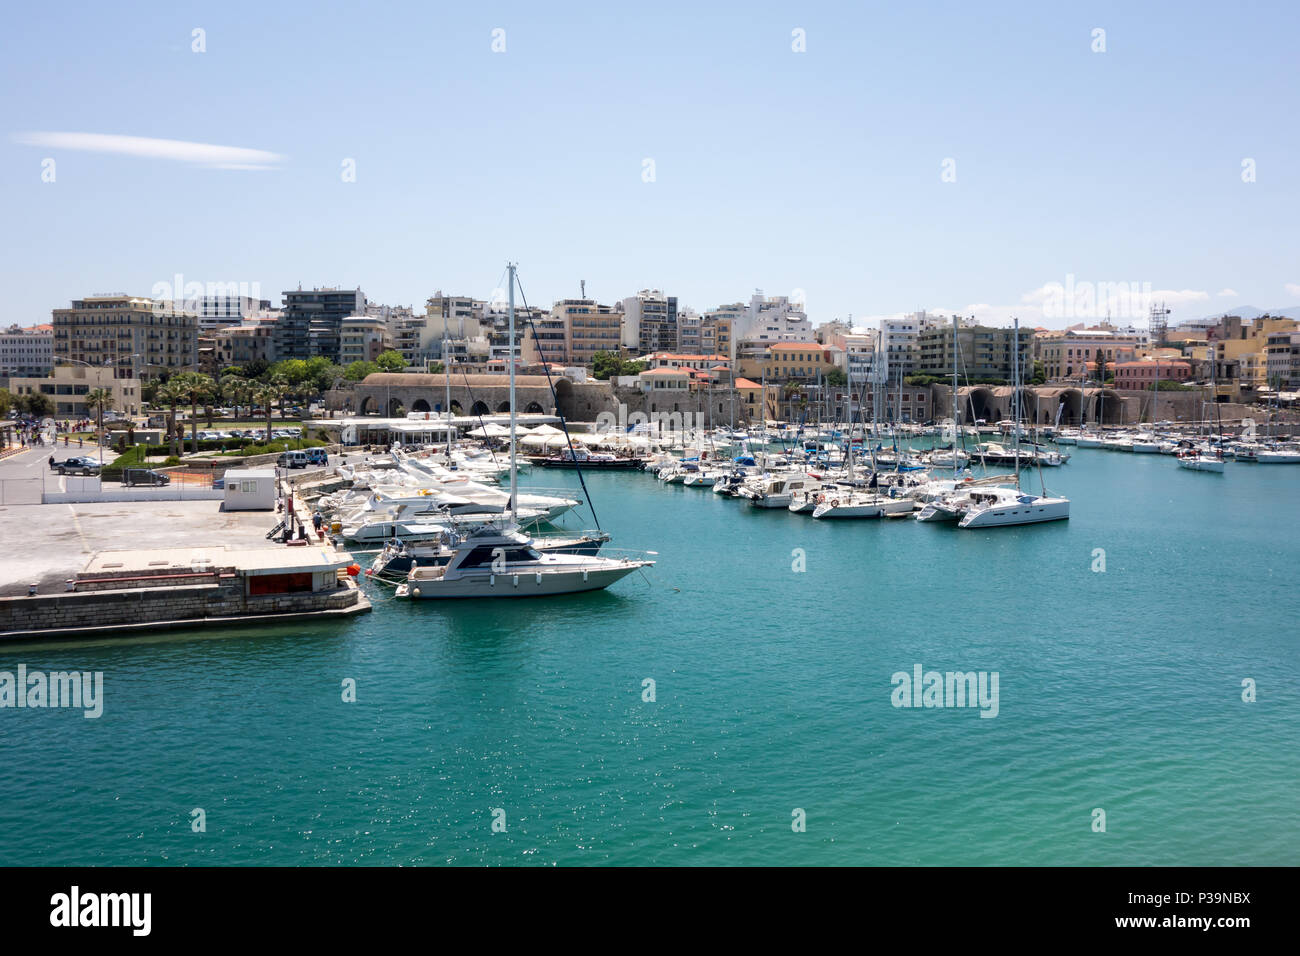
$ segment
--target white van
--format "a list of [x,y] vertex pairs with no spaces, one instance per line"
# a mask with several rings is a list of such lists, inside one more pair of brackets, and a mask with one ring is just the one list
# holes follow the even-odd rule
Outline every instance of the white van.
[[280,454],[276,463],[278,467],[289,468],[306,468],[309,464],[309,459],[306,451],[287,451]]

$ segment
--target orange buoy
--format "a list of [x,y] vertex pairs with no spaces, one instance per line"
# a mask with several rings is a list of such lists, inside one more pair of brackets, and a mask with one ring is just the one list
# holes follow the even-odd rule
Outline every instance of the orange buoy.
[[356,577],[360,572],[360,566],[355,563],[347,566],[346,571],[349,576]]

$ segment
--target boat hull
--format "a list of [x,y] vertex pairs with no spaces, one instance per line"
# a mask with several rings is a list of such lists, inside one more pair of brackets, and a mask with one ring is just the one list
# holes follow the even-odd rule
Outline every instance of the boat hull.
[[415,599],[525,598],[565,595],[604,589],[631,573],[642,565],[634,563],[611,568],[585,571],[503,573],[492,575],[475,575],[449,580],[418,581],[399,586],[398,595]]
[[959,527],[974,529],[1022,525],[1069,519],[1069,502],[1065,499],[1044,499],[1036,502],[1007,502],[968,512],[959,522]]

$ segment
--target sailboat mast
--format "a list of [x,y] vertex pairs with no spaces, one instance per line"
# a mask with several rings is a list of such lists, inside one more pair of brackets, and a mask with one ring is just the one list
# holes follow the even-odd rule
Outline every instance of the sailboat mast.
[[1013,401],[1015,408],[1013,431],[1014,440],[1015,478],[1017,488],[1019,488],[1019,443],[1020,409],[1019,382],[1020,378],[1019,357],[1019,326],[1018,317],[1013,319]]
[[510,426],[510,482],[509,503],[512,521],[517,521],[517,455],[516,436],[517,422],[516,399],[516,360],[514,352],[515,342],[515,264],[511,263],[508,265],[509,281],[508,306],[508,331],[510,347],[509,380]]
[[952,401],[951,406],[954,424],[952,447],[954,482],[958,476],[957,439],[958,429],[960,428],[958,416],[958,379],[957,375],[958,333],[958,316],[954,313],[952,317],[953,327],[953,361],[952,384]]
[[450,388],[450,362],[447,351],[447,316],[444,312],[444,331],[442,345],[442,363],[444,367],[446,420],[445,424],[446,432],[446,449],[447,467],[452,467],[451,409]]

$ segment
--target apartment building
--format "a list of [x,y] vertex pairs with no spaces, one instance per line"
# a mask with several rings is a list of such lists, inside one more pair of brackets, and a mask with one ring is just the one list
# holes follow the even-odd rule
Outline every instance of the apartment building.
[[321,354],[335,361],[341,350],[341,328],[344,318],[365,314],[366,301],[361,289],[347,290],[325,287],[306,290],[300,288],[283,292],[283,306],[280,317],[275,326],[274,349],[279,359],[307,359]]
[[[760,291],[755,293],[741,315],[734,318],[731,324],[731,331],[735,341],[735,354],[738,359],[761,360],[773,345],[779,343],[808,343],[814,340],[813,328],[801,305],[784,296],[765,297]],[[720,344],[717,351],[723,351]]]
[[622,347],[639,354],[656,351],[672,351],[678,347],[678,310],[676,297],[666,295],[660,290],[643,289],[637,295],[623,299],[621,303],[623,316],[620,340]]
[[337,360],[343,368],[357,361],[373,361],[392,345],[388,324],[382,316],[358,315],[345,318],[340,323],[340,349]]
[[0,333],[0,378],[18,377],[38,377],[48,375],[53,365],[53,326],[41,325],[30,328],[22,328],[15,324]]
[[811,341],[774,343],[770,346],[766,355],[761,361],[757,375],[750,373],[752,360],[741,360],[738,371],[746,377],[771,382],[820,383],[835,366],[835,350]]
[[171,302],[121,294],[92,296],[72,301],[70,308],[53,310],[53,349],[55,358],[96,367],[112,365],[118,378],[137,378],[147,381],[165,370],[175,371],[198,368],[198,317],[196,312],[176,308]]
[[[551,311],[551,320],[563,320],[565,348],[563,362],[568,365],[583,366],[590,365],[596,353],[602,351],[617,353],[621,349],[624,314],[607,305],[602,305],[591,299],[564,299],[555,303]],[[672,299],[672,307],[675,321],[676,300]],[[673,345],[677,344],[674,333]]]
[[1266,371],[1268,383],[1272,387],[1285,390],[1300,390],[1300,331],[1292,330],[1271,332],[1266,338]]
[[1018,360],[1022,383],[1032,375],[1032,352],[1035,334],[1031,328],[1019,329],[1018,359],[1015,329],[977,325],[958,325],[955,347],[952,325],[932,324],[916,336],[916,373],[944,377],[951,376],[955,368],[961,379],[978,380],[995,379],[1010,383],[1014,378],[1016,364]]
[[271,309],[271,301],[247,295],[204,294],[185,301],[186,308],[197,313],[200,335],[210,334],[220,328],[242,324],[245,320]]
[[1094,373],[1098,355],[1104,355],[1106,364],[1112,367],[1117,363],[1135,360],[1137,349],[1144,347],[1144,336],[1135,331],[1122,331],[1099,328],[1069,329],[1056,334],[1043,337],[1038,345],[1047,380],[1082,382]]
[[276,359],[274,348],[274,320],[252,321],[246,324],[221,327],[201,337],[200,352],[206,351],[211,366],[217,370],[233,366],[244,367],[257,362],[274,363]]

